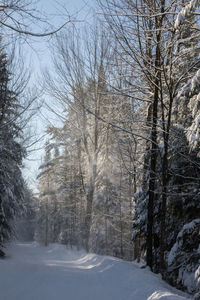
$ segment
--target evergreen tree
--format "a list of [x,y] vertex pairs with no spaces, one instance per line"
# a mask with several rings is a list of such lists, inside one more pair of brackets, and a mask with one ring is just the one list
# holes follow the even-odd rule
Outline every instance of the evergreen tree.
[[15,225],[16,236],[17,240],[24,241],[34,241],[34,237],[36,225],[36,208],[37,198],[35,197],[33,192],[29,189],[27,184],[25,184],[24,197],[24,210],[22,214],[16,218]]
[[8,70],[8,63],[6,55],[3,48],[1,48],[0,59],[0,155],[0,184],[1,188],[0,197],[0,246],[2,247],[6,241],[8,241],[14,233],[13,225],[13,221],[17,213],[23,210],[24,184],[20,168],[25,152],[19,142],[20,140],[21,129],[18,124],[17,120],[20,110],[20,106],[17,93],[13,90],[10,83],[11,75]]

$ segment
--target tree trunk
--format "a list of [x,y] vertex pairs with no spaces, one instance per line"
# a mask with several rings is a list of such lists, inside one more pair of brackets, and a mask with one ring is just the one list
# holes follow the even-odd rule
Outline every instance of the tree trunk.
[[[170,99],[168,115],[167,126],[166,131],[165,129],[165,125],[163,129],[164,145],[164,154],[162,164],[162,196],[161,217],[161,222],[160,243],[160,273],[162,274],[163,280],[165,276],[165,272],[166,268],[164,254],[166,247],[165,235],[166,227],[166,213],[167,195],[168,175],[168,157],[169,141],[169,137],[171,121],[172,106],[173,102],[173,98],[170,94]],[[163,123],[164,125],[164,121],[163,119]]]
[[[152,270],[153,262],[153,227],[154,209],[155,189],[156,175],[157,153],[157,128],[158,108],[159,96],[161,81],[161,55],[160,51],[161,35],[163,19],[163,14],[161,17],[157,16],[155,17],[156,37],[156,43],[155,66],[155,77],[154,86],[153,109],[152,123],[151,142],[150,165],[149,191],[149,194],[147,224],[147,264]],[[164,12],[165,0],[161,0],[161,8],[160,10],[162,14]],[[156,12],[156,6],[155,9]]]
[[156,175],[157,151],[157,144],[156,146],[157,138],[157,119],[158,97],[158,89],[159,88],[155,87],[154,101],[153,106],[153,121],[152,128],[151,141],[152,145],[150,157],[150,168],[149,189],[149,194],[148,205],[147,210],[148,208],[147,219],[147,242],[146,240],[147,248],[147,264],[152,270],[153,256],[152,248],[153,242],[153,225],[154,203],[154,195],[155,185]]
[[89,252],[89,248],[90,232],[91,225],[92,219],[92,209],[93,203],[94,189],[94,185],[91,183],[87,196],[87,205],[86,209],[85,226],[85,239],[86,251]]

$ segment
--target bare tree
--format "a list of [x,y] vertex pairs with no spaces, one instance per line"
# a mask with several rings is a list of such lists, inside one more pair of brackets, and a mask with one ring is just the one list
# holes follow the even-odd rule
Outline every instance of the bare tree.
[[[160,248],[160,270],[164,276],[165,269],[164,254],[166,247],[165,234],[166,212],[166,204],[168,189],[168,167],[169,145],[169,138],[175,104],[174,100],[177,96],[184,77],[191,69],[195,70],[196,65],[191,62],[190,66],[186,66],[186,70],[181,70],[180,74],[177,74],[177,70],[176,61],[184,58],[183,52],[176,52],[180,45],[179,40],[184,36],[181,25],[181,17],[185,18],[187,14],[185,11],[194,6],[189,4],[179,14],[179,9],[185,4],[181,3],[167,2],[161,0],[158,2],[154,1],[105,0],[99,2],[102,9],[101,13],[106,20],[108,28],[114,35],[120,48],[121,60],[133,70],[132,82],[129,88],[133,90],[138,97],[140,103],[138,109],[144,112],[144,107],[143,103],[147,102],[146,117],[143,124],[145,129],[145,121],[148,140],[147,145],[148,155],[144,161],[148,176],[147,198],[148,202],[147,233],[146,243],[147,249],[147,263],[152,269],[153,263],[153,245],[154,235],[153,231],[155,206],[157,197],[156,186],[159,179],[157,176],[158,168],[158,155],[160,151],[159,145],[163,140],[164,148],[162,159],[162,188],[160,236],[159,238]],[[176,23],[176,15],[178,15]],[[191,22],[189,26],[193,26]]]
[[[44,37],[52,35],[56,33],[62,29],[66,25],[72,21],[68,15],[68,20],[59,27],[54,30],[51,30],[52,24],[49,24],[47,17],[42,14],[37,7],[38,1],[32,2],[34,1],[26,0],[21,1],[17,0],[4,0],[0,5],[0,24],[3,32],[5,33],[6,31],[11,32],[15,32],[21,35],[24,35],[36,37]],[[43,28],[42,32],[36,32],[32,29],[33,25],[36,27]],[[48,26],[48,28],[44,27]]]

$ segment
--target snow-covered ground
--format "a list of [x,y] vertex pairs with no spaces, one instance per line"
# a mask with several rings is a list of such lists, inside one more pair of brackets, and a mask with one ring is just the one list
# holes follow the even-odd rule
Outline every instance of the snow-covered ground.
[[112,257],[100,256],[93,254],[87,254],[82,251],[72,251],[61,245],[54,244],[47,247],[42,247],[35,243],[17,243],[10,246],[8,250],[9,257],[0,261],[0,300],[156,300],[160,299],[165,300],[181,300],[188,299],[188,296],[169,286],[158,277],[146,269],[141,269],[137,264],[123,261]]

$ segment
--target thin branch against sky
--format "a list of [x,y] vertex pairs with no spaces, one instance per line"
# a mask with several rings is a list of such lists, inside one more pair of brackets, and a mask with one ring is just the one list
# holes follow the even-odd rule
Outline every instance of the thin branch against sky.
[[[50,24],[53,31],[60,27],[67,19],[79,21],[79,23],[69,23],[61,29],[67,31],[69,26],[83,26],[85,22],[91,22],[92,18],[91,16],[94,11],[95,1],[93,0],[68,0],[67,2],[63,0],[54,1],[50,0],[40,0],[38,3],[38,7],[42,14],[46,16],[47,23]],[[45,131],[48,124],[56,124],[55,118],[50,111],[48,111],[45,106],[35,117],[32,123],[32,129],[38,141],[37,145],[34,144],[36,151],[31,151],[28,157],[25,161],[24,175],[33,189],[37,192],[37,182],[35,179],[37,175],[37,171],[44,153],[43,152],[45,140]],[[32,76],[29,86],[37,86],[40,90],[44,90],[41,84],[42,71],[46,68],[51,70],[51,57],[49,40],[51,36],[38,38],[33,37],[24,45],[25,51],[24,49],[26,64],[31,68]],[[52,99],[44,95],[42,97],[49,106],[52,106]],[[34,32],[38,30],[37,25]],[[40,139],[41,135],[43,139]]]

